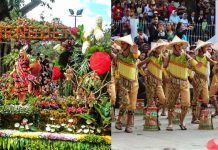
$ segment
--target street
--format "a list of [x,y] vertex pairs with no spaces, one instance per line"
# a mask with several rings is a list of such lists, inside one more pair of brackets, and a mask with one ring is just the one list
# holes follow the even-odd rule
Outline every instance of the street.
[[[174,131],[166,131],[167,123],[167,116],[160,116],[159,118],[161,125],[161,131],[143,131],[143,125],[144,121],[142,115],[135,116],[134,129],[133,134],[124,132],[125,127],[123,127],[123,131],[117,130],[115,128],[115,122],[112,123],[112,150],[207,150],[207,142],[211,139],[215,139],[216,143],[218,143],[218,116],[213,119],[214,130],[198,130],[198,124],[191,124],[191,110],[186,118],[186,122],[187,130],[181,130],[178,124],[173,126]],[[116,115],[118,114],[118,110],[116,110]]]

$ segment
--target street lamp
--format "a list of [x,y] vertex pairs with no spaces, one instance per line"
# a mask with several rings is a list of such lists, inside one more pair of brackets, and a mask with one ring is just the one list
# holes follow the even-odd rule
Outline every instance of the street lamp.
[[81,9],[77,10],[77,12],[75,16],[74,14],[74,10],[70,9],[69,10],[69,11],[71,15],[69,16],[75,17],[75,28],[76,26],[76,17],[82,17],[83,9]]

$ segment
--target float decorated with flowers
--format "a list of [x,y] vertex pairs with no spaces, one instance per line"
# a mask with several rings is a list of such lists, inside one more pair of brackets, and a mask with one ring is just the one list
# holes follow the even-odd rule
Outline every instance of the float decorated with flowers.
[[111,119],[110,114],[110,100],[108,92],[108,86],[110,79],[111,58],[110,57],[110,30],[102,29],[102,19],[99,15],[96,19],[96,26],[87,33],[82,25],[73,28],[65,26],[58,22],[54,22],[50,23],[42,21],[41,22],[24,18],[18,18],[11,20],[7,20],[0,22],[2,27],[0,32],[1,34],[1,43],[7,43],[7,52],[1,58],[0,66],[5,68],[1,70],[0,85],[0,149],[70,149],[101,149],[103,150],[110,149],[111,140],[110,123]]

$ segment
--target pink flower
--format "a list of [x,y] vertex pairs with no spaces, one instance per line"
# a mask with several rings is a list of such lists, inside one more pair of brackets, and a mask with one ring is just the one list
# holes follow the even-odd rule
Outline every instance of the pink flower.
[[73,35],[76,35],[79,31],[80,33],[80,29],[76,27],[74,27],[70,29],[70,33]]

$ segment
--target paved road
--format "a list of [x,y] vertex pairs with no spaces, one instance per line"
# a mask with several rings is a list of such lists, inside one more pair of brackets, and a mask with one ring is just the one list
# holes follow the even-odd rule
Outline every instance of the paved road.
[[[213,119],[214,126],[214,130],[204,131],[206,130],[198,130],[198,125],[195,125],[191,124],[191,113],[190,111],[186,119],[186,125],[188,129],[188,130],[184,131],[180,130],[179,126],[178,125],[174,125],[174,131],[166,131],[167,121],[167,117],[160,117],[161,127],[161,131],[143,131],[143,125],[144,121],[141,116],[135,116],[135,121],[134,132],[133,134],[125,133],[123,127],[123,131],[116,130],[114,126],[116,125],[113,121],[112,126],[112,150],[207,150],[206,146],[209,139],[215,139],[216,143],[218,143],[218,115],[217,117]],[[164,148],[169,148],[167,149]]]

